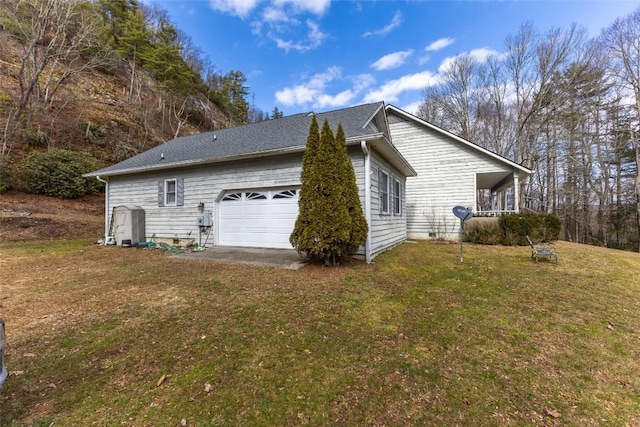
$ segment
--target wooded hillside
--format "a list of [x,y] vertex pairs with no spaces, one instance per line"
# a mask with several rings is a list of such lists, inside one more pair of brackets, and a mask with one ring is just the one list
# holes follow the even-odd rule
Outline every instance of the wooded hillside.
[[0,192],[9,188],[30,189],[20,162],[34,152],[48,153],[53,149],[71,150],[89,158],[88,164],[102,166],[120,161],[177,136],[233,126],[266,118],[262,111],[250,107],[247,101],[249,92],[243,72],[234,70],[222,75],[189,37],[171,23],[166,12],[153,5],[132,0],[5,0],[0,3]]

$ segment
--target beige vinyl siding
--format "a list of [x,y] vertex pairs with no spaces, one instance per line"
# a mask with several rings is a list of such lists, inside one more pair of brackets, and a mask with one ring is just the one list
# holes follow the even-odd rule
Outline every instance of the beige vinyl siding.
[[460,228],[460,221],[453,215],[452,208],[457,205],[475,208],[476,174],[486,172],[511,171],[507,166],[447,136],[412,121],[408,121],[393,116],[390,122],[390,129],[394,144],[416,171],[418,176],[408,178],[406,183],[407,215],[407,230],[408,238],[420,239],[433,238],[457,239]]
[[[147,238],[155,234],[157,238],[197,238],[199,231],[195,220],[202,214],[198,212],[198,203],[203,202],[206,210],[211,210],[214,224],[209,242],[213,244],[216,240],[217,212],[217,203],[225,191],[250,189],[300,187],[300,178],[302,157],[302,153],[296,154],[224,163],[141,174],[110,177],[108,206],[131,205],[139,206],[145,210],[145,227]],[[184,179],[184,206],[158,206],[158,180],[173,179]],[[364,210],[364,156],[359,147],[349,147],[348,151],[353,163],[361,202]],[[365,253],[362,247],[359,253]],[[106,212],[109,217],[112,212]]]
[[[405,207],[403,203],[400,215],[394,215],[392,208],[389,213],[380,213],[380,202],[379,169],[381,168],[390,175],[391,179],[397,179],[406,187],[405,177],[388,163],[382,159],[377,152],[371,151],[371,182],[372,187],[371,191],[372,205],[371,218],[372,244],[371,250],[372,256],[386,249],[405,241],[407,237],[406,226],[407,217],[405,213]],[[401,198],[406,201],[406,195]]]
[[[293,155],[209,165],[118,177],[111,177],[109,187],[109,206],[113,207],[123,204],[137,205],[145,209],[147,239],[154,234],[158,237],[171,238],[175,236],[180,238],[197,237],[198,229],[196,222],[197,217],[201,215],[198,211],[198,203],[203,202],[206,210],[212,211],[214,222],[212,234],[215,234],[217,201],[225,190],[291,187],[300,185],[301,155]],[[184,206],[158,206],[157,181],[172,178],[184,179]]]

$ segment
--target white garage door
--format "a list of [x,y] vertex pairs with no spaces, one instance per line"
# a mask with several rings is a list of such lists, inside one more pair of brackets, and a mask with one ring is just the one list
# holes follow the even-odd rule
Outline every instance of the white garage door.
[[292,248],[289,239],[298,215],[298,189],[290,189],[240,191],[225,193],[219,204],[219,245],[232,246],[278,248]]

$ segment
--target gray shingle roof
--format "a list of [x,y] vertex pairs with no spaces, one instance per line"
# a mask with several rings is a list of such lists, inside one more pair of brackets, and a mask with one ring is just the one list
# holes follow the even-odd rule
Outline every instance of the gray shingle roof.
[[[110,175],[131,172],[139,172],[150,169],[184,165],[194,163],[255,156],[265,153],[297,148],[304,149],[312,118],[311,113],[304,113],[242,126],[176,138],[133,157],[111,166],[91,173],[85,176]],[[339,121],[342,125],[347,139],[362,139],[386,130],[376,128],[373,118],[378,111],[384,107],[383,102],[379,102],[316,114],[320,128],[326,118],[335,133]]]

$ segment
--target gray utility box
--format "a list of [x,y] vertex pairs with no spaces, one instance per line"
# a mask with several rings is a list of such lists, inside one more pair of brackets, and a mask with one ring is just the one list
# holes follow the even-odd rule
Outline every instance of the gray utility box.
[[123,241],[128,246],[134,246],[146,240],[145,231],[145,210],[138,206],[123,205],[114,207],[112,220],[113,228],[112,233],[117,245],[123,245]]
[[205,211],[202,216],[198,217],[196,221],[196,226],[203,227],[211,227],[212,225],[212,215],[211,211]]

